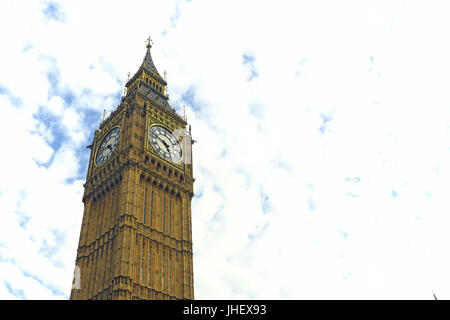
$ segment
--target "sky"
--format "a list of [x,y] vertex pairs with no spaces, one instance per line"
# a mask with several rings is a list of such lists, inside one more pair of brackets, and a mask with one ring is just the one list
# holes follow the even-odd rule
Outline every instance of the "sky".
[[194,294],[196,299],[432,299],[450,299],[450,89],[450,56],[448,6],[446,1],[257,1],[178,0],[163,1],[23,1],[1,0],[0,5],[0,33],[2,41],[0,57],[0,209],[0,299],[69,299],[83,210],[82,196],[93,133],[99,125],[104,111],[111,112],[119,105],[128,73],[135,74],[144,57],[148,35],[153,39],[152,56],[160,75],[166,69],[170,103],[182,116],[184,104],[193,137],[194,193],[192,208],[194,263]]

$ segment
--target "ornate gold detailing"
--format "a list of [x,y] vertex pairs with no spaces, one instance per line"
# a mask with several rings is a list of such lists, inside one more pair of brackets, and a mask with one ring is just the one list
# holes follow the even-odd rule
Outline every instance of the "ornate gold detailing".
[[[104,165],[111,161],[113,157],[112,155],[105,163],[99,164],[97,162],[97,154],[100,147],[104,139],[113,129],[118,128],[119,128],[119,132],[121,131],[120,124],[119,124],[109,128],[109,130],[102,135],[101,139],[99,139],[100,143],[96,147],[93,159],[95,166],[99,167]],[[119,140],[119,145],[116,147],[119,148],[120,144],[120,137]],[[114,149],[113,153],[115,151]]]
[[[168,161],[161,156],[156,150],[154,150],[150,143],[148,135],[150,128],[156,125],[162,126],[171,132],[175,131],[176,129],[180,129],[183,127],[177,127],[173,121],[174,119],[161,112],[159,112],[152,108],[150,113],[147,117],[146,131],[145,142],[145,150],[151,154],[157,157],[164,163],[169,165],[174,168],[183,172],[185,171],[185,166],[182,160],[176,163]],[[184,153],[184,149],[182,144],[180,144],[182,151],[183,155],[181,159],[183,159]]]

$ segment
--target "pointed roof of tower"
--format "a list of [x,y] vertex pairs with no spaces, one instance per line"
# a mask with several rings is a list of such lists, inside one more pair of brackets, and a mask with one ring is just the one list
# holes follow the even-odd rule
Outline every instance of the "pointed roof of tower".
[[146,54],[141,65],[135,75],[130,79],[126,85],[126,86],[134,79],[136,75],[140,74],[142,70],[144,70],[148,73],[150,74],[165,85],[167,85],[167,84],[165,80],[159,73],[153,61],[151,54],[152,41],[150,37],[147,40],[147,45],[146,43],[147,50]]
[[147,51],[141,66],[145,68],[156,76],[162,80],[164,80],[158,72],[156,68],[152,59],[151,52],[151,46],[152,42],[150,36],[147,40],[147,46],[146,44],[147,50]]
[[[128,78],[125,85],[124,93],[121,100],[127,99],[130,96],[132,100],[134,96],[130,93],[139,93],[151,100],[155,106],[159,107],[166,111],[172,113],[175,117],[182,122],[187,123],[185,119],[178,115],[176,111],[169,103],[169,96],[167,93],[167,83],[166,72],[164,72],[164,79],[159,73],[156,68],[151,55],[152,40],[149,36],[146,43],[147,51],[143,61],[135,74],[130,79],[130,74],[128,71]],[[141,77],[144,72],[147,73],[149,79],[144,79]],[[150,80],[152,84],[150,87],[150,82],[145,80]],[[153,84],[153,80],[158,84]]]

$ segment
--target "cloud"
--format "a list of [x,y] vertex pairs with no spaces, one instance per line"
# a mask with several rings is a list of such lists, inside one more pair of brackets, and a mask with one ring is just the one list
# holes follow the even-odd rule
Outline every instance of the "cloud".
[[326,132],[327,128],[326,129],[327,122],[328,122],[332,120],[332,116],[330,115],[328,115],[320,114],[320,118],[321,116],[323,123],[322,121],[322,125],[319,129],[319,132],[322,134]]
[[13,295],[13,296],[21,299],[25,299],[26,298],[23,290],[21,289],[13,289],[8,281],[4,281],[4,286],[7,290],[9,294]]
[[256,59],[255,56],[250,53],[244,53],[243,55],[242,53],[243,64],[246,68],[249,74],[247,78],[247,81],[251,81],[252,80],[256,77],[258,76],[257,70],[255,64]]
[[16,107],[20,107],[23,103],[21,99],[13,94],[5,87],[0,86],[0,95],[4,95],[7,97],[8,97],[10,104]]
[[51,20],[55,20],[60,22],[64,22],[66,19],[64,12],[63,12],[61,7],[58,3],[52,2],[48,2],[43,10],[44,16],[45,14],[46,19]]

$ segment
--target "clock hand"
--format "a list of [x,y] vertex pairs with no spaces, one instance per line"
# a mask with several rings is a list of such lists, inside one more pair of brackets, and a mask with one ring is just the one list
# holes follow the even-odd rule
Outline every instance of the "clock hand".
[[163,139],[158,136],[157,137],[163,144],[168,152],[170,153],[169,146]]
[[163,141],[164,146],[165,146],[167,151],[170,153],[170,149],[168,144],[167,143]]
[[158,135],[154,135],[155,138],[160,140],[163,141]]

